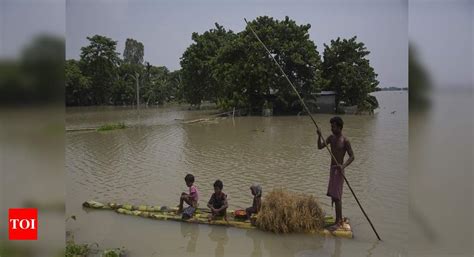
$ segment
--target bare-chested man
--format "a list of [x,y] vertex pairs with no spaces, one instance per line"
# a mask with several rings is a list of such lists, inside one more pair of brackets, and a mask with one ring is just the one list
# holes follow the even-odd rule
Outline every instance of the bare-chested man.
[[[326,145],[330,145],[333,154],[337,161],[337,163],[331,156],[331,161],[330,176],[328,186],[327,196],[331,197],[332,203],[336,205],[336,223],[334,229],[343,225],[342,208],[342,196],[344,180],[343,173],[344,175],[344,169],[352,163],[354,159],[354,155],[349,140],[342,134],[343,124],[343,120],[339,117],[333,117],[330,121],[332,134],[324,141],[321,135],[321,131],[317,129],[318,137],[318,149],[322,149],[326,147]],[[344,164],[344,158],[346,151],[349,157]]]

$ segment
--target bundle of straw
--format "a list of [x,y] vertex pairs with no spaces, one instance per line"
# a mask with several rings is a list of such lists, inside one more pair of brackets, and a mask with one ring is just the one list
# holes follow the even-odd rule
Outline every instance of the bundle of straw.
[[266,195],[262,203],[262,206],[256,220],[256,225],[259,229],[276,233],[307,232],[321,230],[324,225],[324,214],[315,197],[282,189],[275,189]]

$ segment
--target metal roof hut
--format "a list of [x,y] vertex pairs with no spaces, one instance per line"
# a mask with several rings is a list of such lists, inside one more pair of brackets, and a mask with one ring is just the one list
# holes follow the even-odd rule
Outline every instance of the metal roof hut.
[[319,113],[335,113],[337,105],[336,104],[336,92],[334,91],[322,91],[319,93],[315,93],[312,95],[316,95],[316,107],[314,111],[314,112]]

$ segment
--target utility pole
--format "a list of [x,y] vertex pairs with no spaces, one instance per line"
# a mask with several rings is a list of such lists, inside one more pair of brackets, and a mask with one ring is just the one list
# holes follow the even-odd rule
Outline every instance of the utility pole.
[[139,103],[140,105],[139,100],[139,75],[137,72],[135,77],[136,83],[136,87],[137,103],[137,109],[139,109]]

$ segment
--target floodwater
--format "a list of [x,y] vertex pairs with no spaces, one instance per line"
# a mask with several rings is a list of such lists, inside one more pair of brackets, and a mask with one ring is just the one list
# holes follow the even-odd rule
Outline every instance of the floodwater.
[[[96,243],[102,248],[125,247],[132,256],[405,256],[408,219],[408,96],[407,91],[374,92],[381,106],[374,116],[343,115],[344,123],[343,133],[350,139],[356,159],[346,170],[346,176],[363,206],[383,240],[379,243],[348,188],[344,186],[343,215],[349,217],[355,235],[354,239],[338,239],[304,235],[279,235],[263,232],[147,219],[117,214],[113,212],[84,210],[81,205],[86,200],[109,202],[176,206],[180,193],[187,190],[183,177],[188,173],[194,174],[200,193],[200,205],[204,207],[213,190],[212,183],[221,178],[232,209],[248,207],[253,199],[248,186],[259,182],[266,193],[275,187],[316,195],[327,214],[333,214],[329,198],[325,196],[328,182],[330,157],[326,150],[317,150],[316,131],[308,116],[241,117],[220,119],[213,122],[182,124],[181,120],[187,120],[206,117],[211,111],[188,111],[185,107],[175,106],[137,110],[123,107],[106,107],[68,108],[66,112],[66,125],[68,129],[94,127],[113,122],[125,122],[130,128],[106,132],[84,131],[66,133],[67,200],[66,205],[66,216],[76,215],[76,220],[68,219],[66,227],[77,243]],[[315,118],[325,136],[329,135],[331,115],[317,114]]]

